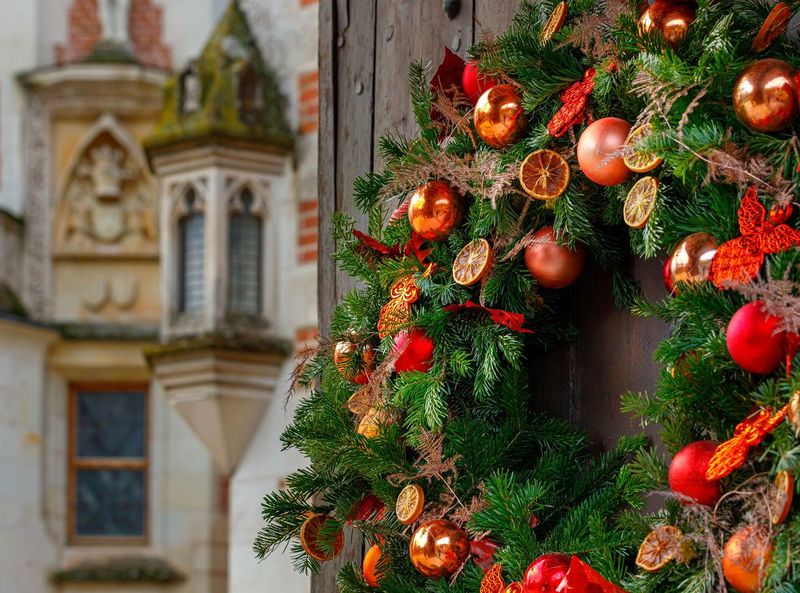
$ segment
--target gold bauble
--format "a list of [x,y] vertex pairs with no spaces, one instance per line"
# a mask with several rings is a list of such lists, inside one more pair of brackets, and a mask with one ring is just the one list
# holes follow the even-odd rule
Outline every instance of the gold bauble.
[[726,543],[723,550],[722,567],[726,581],[739,593],[759,593],[770,562],[774,546],[765,531],[751,525],[743,528],[734,533]]
[[741,121],[752,130],[765,133],[779,131],[788,127],[798,114],[798,101],[794,77],[795,72],[791,65],[781,60],[769,58],[756,61],[744,70],[734,85],[733,94],[733,104],[735,112]]
[[699,232],[689,235],[678,244],[670,257],[669,274],[670,283],[677,291],[679,282],[690,283],[701,282],[707,280],[713,258],[718,246],[716,238],[707,233]]
[[800,391],[794,391],[790,400],[788,418],[794,427],[796,432],[800,432]]
[[461,221],[463,213],[462,200],[448,183],[438,180],[434,180],[426,183],[418,188],[410,198],[408,210],[408,217],[412,228],[422,239],[430,241],[439,241],[445,239]]
[[470,552],[469,539],[466,532],[450,521],[444,520],[434,520],[422,524],[413,534],[409,546],[410,559],[415,568],[426,577],[433,578],[439,578],[449,576],[455,572],[467,558]]
[[695,19],[695,6],[693,2],[666,0],[656,0],[653,4],[646,9],[639,20],[639,28],[643,33],[660,32],[663,38],[670,46],[675,47],[684,39],[690,26]]
[[359,348],[358,344],[348,340],[344,340],[336,343],[334,350],[334,361],[335,367],[342,377],[347,381],[357,384],[363,385],[367,383],[374,359],[374,352],[371,346],[367,344],[361,349],[360,358],[360,362],[356,363],[352,359],[357,355]]
[[495,148],[502,148],[518,140],[527,129],[527,124],[521,98],[514,86],[507,84],[501,84],[493,87],[483,93],[476,104],[473,117],[475,128],[478,134],[486,143]]

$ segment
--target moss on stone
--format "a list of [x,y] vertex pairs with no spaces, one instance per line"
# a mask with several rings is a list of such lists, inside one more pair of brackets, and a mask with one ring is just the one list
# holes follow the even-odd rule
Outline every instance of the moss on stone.
[[133,583],[142,582],[168,584],[178,583],[185,580],[186,576],[162,559],[132,556],[128,556],[83,562],[72,568],[54,571],[50,575],[51,581],[58,584],[95,582],[100,583]]

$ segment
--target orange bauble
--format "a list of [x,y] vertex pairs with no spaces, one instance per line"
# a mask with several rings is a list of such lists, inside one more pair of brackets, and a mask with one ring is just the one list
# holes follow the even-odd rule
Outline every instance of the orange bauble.
[[422,524],[413,534],[409,547],[410,558],[413,565],[420,573],[429,578],[439,578],[451,575],[462,565],[469,555],[470,549],[469,540],[466,532],[450,521],[444,520],[434,520]]
[[604,186],[613,186],[624,182],[630,177],[631,172],[624,163],[623,147],[629,134],[631,127],[629,123],[619,118],[607,117],[596,121],[587,127],[581,135],[577,147],[577,156],[579,165],[582,171],[591,181]]
[[462,200],[448,183],[438,180],[432,180],[417,188],[409,200],[408,217],[412,228],[422,239],[430,241],[439,241],[445,239],[460,223],[463,213]]
[[725,578],[728,583],[740,593],[758,593],[761,589],[763,579],[770,561],[774,546],[765,533],[754,526],[748,526],[734,533],[724,546],[722,565]]
[[525,248],[525,264],[532,276],[536,279],[540,286],[553,289],[566,287],[576,281],[583,269],[585,261],[585,247],[581,244],[577,244],[574,251],[563,245],[558,245],[553,227],[548,226],[541,229],[534,235],[532,243]]
[[518,140],[527,129],[527,124],[521,98],[514,86],[507,84],[500,84],[489,89],[481,95],[475,107],[473,118],[475,128],[478,134],[486,143],[495,148],[502,148]]
[[362,565],[362,570],[365,581],[371,587],[379,587],[379,581],[383,575],[378,569],[377,566],[382,556],[382,551],[378,544],[371,546],[366,553]]
[[352,360],[357,354],[359,348],[357,344],[348,340],[344,340],[336,343],[334,350],[334,363],[337,370],[345,380],[353,383],[362,385],[367,383],[369,375],[374,359],[374,352],[371,346],[367,345],[361,349],[359,364]]
[[735,112],[741,121],[752,130],[759,132],[775,132],[787,128],[798,114],[798,101],[796,93],[795,72],[791,65],[781,60],[769,58],[756,61],[745,69],[735,83],[733,93],[733,104]]
[[710,272],[711,264],[718,247],[717,241],[714,236],[704,232],[697,232],[689,235],[677,244],[668,260],[669,264],[668,269],[665,268],[665,283],[672,287],[670,292],[675,292],[679,283],[693,284],[706,281]]
[[657,0],[646,9],[639,20],[639,28],[643,33],[660,32],[663,38],[670,46],[675,47],[684,39],[691,24],[695,19],[695,6],[693,2],[686,2],[667,0]]
[[504,589],[503,593],[523,593],[524,590],[521,582],[512,582]]

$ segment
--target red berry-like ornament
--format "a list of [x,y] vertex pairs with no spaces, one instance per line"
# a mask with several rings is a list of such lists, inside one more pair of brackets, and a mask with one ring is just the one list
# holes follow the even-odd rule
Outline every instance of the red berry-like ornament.
[[402,352],[397,359],[395,363],[395,369],[398,373],[415,371],[422,372],[426,372],[431,368],[434,345],[433,341],[420,329],[413,329],[410,331],[402,331],[397,334],[394,339],[394,352]]
[[462,76],[462,86],[464,93],[469,100],[474,105],[485,91],[499,84],[499,81],[492,77],[479,73],[478,63],[474,61],[468,61],[464,69]]
[[707,480],[705,476],[709,463],[717,448],[717,444],[709,441],[697,441],[686,446],[674,456],[669,468],[668,478],[670,487],[673,492],[702,505],[711,506],[718,501],[721,495],[720,482]]
[[539,557],[530,564],[525,573],[523,581],[523,593],[555,593],[565,577],[570,566],[571,560],[570,556],[563,554],[551,553]]
[[784,357],[786,350],[785,333],[778,329],[780,318],[766,313],[763,309],[764,304],[760,301],[755,301],[745,305],[738,310],[731,319],[728,325],[726,337],[727,348],[732,358],[740,367],[749,372],[760,374],[769,374],[777,369]]

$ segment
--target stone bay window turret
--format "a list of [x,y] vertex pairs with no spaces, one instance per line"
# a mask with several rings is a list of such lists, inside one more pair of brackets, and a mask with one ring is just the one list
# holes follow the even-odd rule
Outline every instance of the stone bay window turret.
[[145,144],[159,187],[162,293],[161,346],[147,353],[153,369],[169,400],[205,443],[220,468],[227,473],[234,469],[270,398],[279,369],[289,351],[289,345],[272,332],[277,303],[276,203],[290,192],[292,137],[283,113],[283,101],[251,35],[246,19],[237,2],[232,3],[200,56],[167,84],[163,118]]

